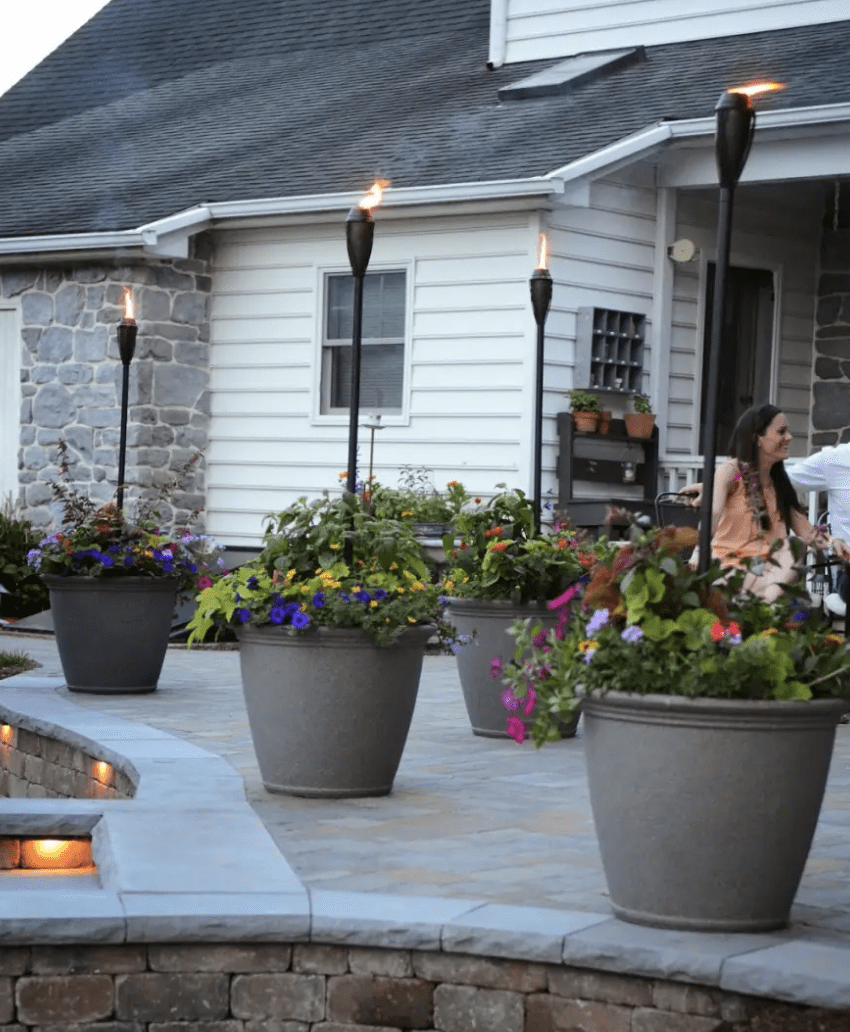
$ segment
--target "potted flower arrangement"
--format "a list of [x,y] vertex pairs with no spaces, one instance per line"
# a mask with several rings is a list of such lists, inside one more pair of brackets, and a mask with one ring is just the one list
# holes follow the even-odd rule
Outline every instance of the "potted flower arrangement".
[[[27,562],[48,587],[56,642],[69,690],[98,693],[139,693],[155,691],[165,655],[178,593],[190,598],[223,564],[219,547],[209,536],[192,534],[187,529],[163,532],[153,502],[139,502],[133,520],[111,503],[100,506],[69,485],[66,446],[60,442],[61,468],[66,479],[52,484],[55,498],[62,503],[62,528],[44,537],[27,555]],[[186,475],[186,467],[160,490],[161,499]]]
[[[560,620],[545,642],[532,642],[530,629],[517,622],[515,660],[505,668],[506,704],[524,712],[537,745],[557,737],[557,725],[581,702],[584,719],[589,792],[612,903],[616,915],[635,922],[706,931],[766,930],[786,924],[814,833],[829,766],[836,724],[850,694],[850,645],[821,622],[799,584],[772,604],[742,590],[743,572],[728,573],[714,563],[705,574],[690,569],[681,551],[697,542],[695,529],[667,527],[646,532],[632,525],[629,541],[613,559],[595,564],[587,582],[550,603]],[[510,727],[516,738],[524,737],[525,722],[514,717]]]
[[451,565],[444,577],[443,588],[450,600],[449,617],[458,635],[456,647],[458,670],[473,734],[489,737],[507,737],[497,680],[501,663],[514,652],[509,630],[516,619],[528,619],[535,635],[555,624],[555,616],[546,609],[545,600],[560,594],[595,562],[594,545],[584,543],[576,533],[556,521],[552,532],[536,533],[534,504],[521,490],[509,490],[501,483],[502,491],[485,504],[461,513],[456,520],[458,543],[447,539],[444,544],[451,557]]
[[632,402],[635,412],[625,412],[623,418],[628,436],[640,439],[647,439],[651,437],[655,423],[655,415],[652,411],[649,399],[644,394],[635,394]]
[[216,626],[234,628],[239,639],[242,682],[253,740],[264,785],[270,791],[297,795],[335,797],[380,795],[390,793],[412,718],[426,642],[441,630],[441,590],[428,579],[428,569],[410,525],[369,513],[360,495],[345,494],[342,498],[300,499],[268,520],[263,550],[257,559],[221,577],[200,593],[196,612],[190,624],[189,646]]
[[596,431],[600,416],[600,408],[599,399],[597,395],[589,391],[578,389],[571,389],[568,394],[574,426],[577,431],[592,433]]

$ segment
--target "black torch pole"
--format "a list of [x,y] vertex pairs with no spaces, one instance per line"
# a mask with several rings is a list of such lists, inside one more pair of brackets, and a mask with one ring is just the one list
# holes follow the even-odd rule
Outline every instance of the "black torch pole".
[[725,291],[729,262],[732,225],[734,190],[748,156],[754,129],[754,114],[748,96],[727,92],[722,95],[716,109],[716,156],[720,181],[718,215],[717,247],[712,314],[712,329],[709,346],[706,392],[706,405],[703,434],[704,462],[699,541],[699,573],[706,573],[711,561],[712,507],[716,452],[717,400],[725,300]]
[[137,330],[135,320],[126,318],[118,325],[118,340],[119,352],[122,364],[122,387],[118,477],[116,501],[119,512],[123,511],[125,476],[127,420],[128,413],[129,379],[129,369],[135,350]]
[[537,268],[529,280],[533,312],[537,327],[536,380],[534,468],[534,498],[535,530],[539,535],[541,528],[542,494],[542,438],[543,416],[544,354],[544,327],[551,300],[553,286],[551,276],[547,269]]
[[[347,491],[351,494],[356,493],[356,473],[357,459],[362,333],[363,288],[365,276],[371,254],[374,236],[374,222],[370,210],[354,206],[349,212],[346,221],[346,239],[348,254],[354,280],[352,331],[349,438],[348,447]],[[345,556],[347,564],[351,562],[353,546],[350,538],[345,544]]]

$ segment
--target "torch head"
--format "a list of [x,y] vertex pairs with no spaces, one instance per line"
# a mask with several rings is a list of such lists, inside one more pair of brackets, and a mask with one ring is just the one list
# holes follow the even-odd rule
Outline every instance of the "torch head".
[[542,326],[545,322],[551,301],[553,285],[551,276],[547,269],[538,268],[533,273],[529,282],[532,305],[535,320],[538,326]]
[[374,235],[374,220],[369,210],[359,206],[350,208],[346,221],[346,240],[349,259],[353,274],[357,279],[365,276],[372,250]]

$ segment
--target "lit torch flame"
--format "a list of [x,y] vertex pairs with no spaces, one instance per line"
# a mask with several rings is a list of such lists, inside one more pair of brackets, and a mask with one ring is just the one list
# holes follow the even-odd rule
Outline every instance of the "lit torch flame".
[[741,94],[751,98],[766,93],[785,89],[785,84],[774,82],[760,80],[752,83],[733,87],[728,89],[727,92]]
[[388,180],[379,179],[374,182],[369,191],[360,201],[358,207],[364,210],[370,211],[381,203],[383,189],[390,185]]
[[544,271],[547,267],[547,247],[548,243],[546,234],[540,232],[538,242],[538,253],[537,268]]
[[123,289],[124,291],[124,317],[125,321],[132,322],[134,319],[134,306],[131,288],[125,286]]

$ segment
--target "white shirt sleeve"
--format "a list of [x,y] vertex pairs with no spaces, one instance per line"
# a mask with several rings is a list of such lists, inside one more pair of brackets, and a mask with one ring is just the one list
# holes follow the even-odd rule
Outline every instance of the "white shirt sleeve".
[[786,471],[793,484],[800,489],[810,491],[821,491],[829,489],[825,478],[824,461],[825,452],[821,451],[807,458],[786,465]]

